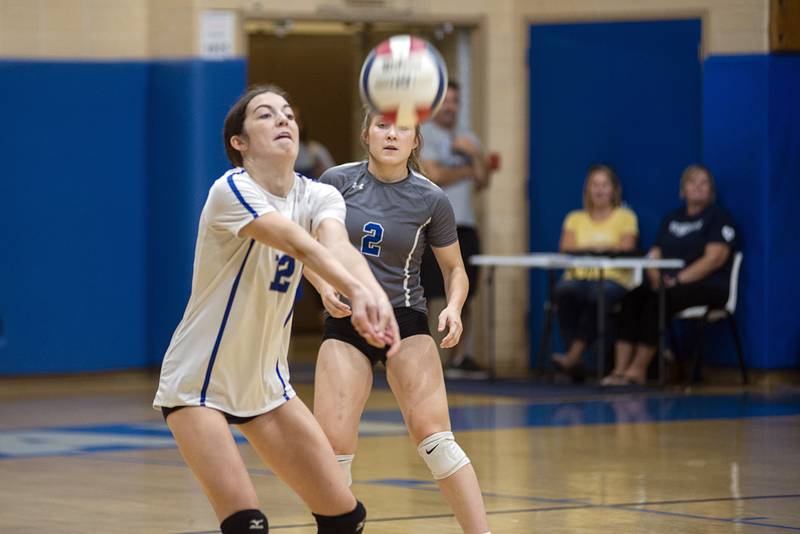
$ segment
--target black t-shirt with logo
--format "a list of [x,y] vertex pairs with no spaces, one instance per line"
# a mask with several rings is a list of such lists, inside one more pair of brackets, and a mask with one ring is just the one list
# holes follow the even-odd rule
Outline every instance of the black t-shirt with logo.
[[694,216],[688,216],[684,207],[668,214],[663,220],[653,246],[660,247],[662,257],[683,259],[689,265],[704,255],[706,244],[718,242],[731,246],[731,253],[726,263],[719,269],[708,276],[705,280],[709,282],[728,283],[734,254],[738,247],[738,234],[729,215],[719,206],[713,204]]

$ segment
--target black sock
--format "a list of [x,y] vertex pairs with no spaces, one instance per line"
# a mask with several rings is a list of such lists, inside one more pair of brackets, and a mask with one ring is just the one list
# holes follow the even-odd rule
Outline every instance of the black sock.
[[254,509],[250,509],[237,512],[229,516],[221,523],[220,527],[223,534],[266,534],[269,530],[267,518],[260,510]]
[[348,513],[336,516],[328,516],[313,514],[316,520],[318,528],[318,534],[359,534],[363,532],[366,515],[366,511],[362,503],[357,501],[357,504],[354,510]]

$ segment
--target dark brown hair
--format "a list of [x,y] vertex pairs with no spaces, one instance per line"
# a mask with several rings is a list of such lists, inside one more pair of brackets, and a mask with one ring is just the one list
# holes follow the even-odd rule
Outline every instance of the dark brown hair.
[[270,84],[251,86],[237,101],[230,109],[225,117],[223,129],[223,138],[224,148],[228,159],[232,165],[238,167],[243,165],[243,159],[241,153],[232,146],[230,142],[231,138],[235,136],[241,136],[246,137],[244,130],[244,124],[246,116],[247,107],[252,99],[261,94],[268,93],[273,93],[282,97],[291,104],[288,93],[276,85]]

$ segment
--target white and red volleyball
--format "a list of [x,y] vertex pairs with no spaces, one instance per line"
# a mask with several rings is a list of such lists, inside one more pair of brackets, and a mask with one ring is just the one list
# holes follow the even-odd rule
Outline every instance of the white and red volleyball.
[[426,40],[408,35],[396,35],[382,42],[369,53],[362,67],[359,80],[360,93],[363,103],[387,120],[400,126],[413,126],[426,120],[434,114],[443,101],[447,85],[447,69],[439,52]]

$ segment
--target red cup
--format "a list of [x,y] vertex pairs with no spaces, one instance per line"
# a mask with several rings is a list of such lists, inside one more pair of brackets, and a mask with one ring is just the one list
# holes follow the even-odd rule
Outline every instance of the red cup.
[[488,166],[490,170],[495,171],[500,168],[500,157],[499,153],[495,152],[491,152],[488,156]]

